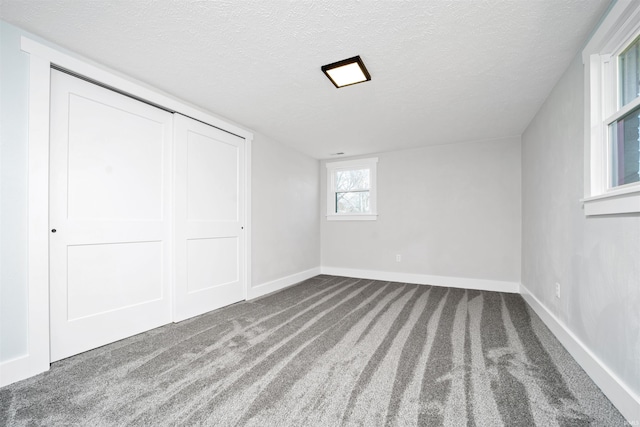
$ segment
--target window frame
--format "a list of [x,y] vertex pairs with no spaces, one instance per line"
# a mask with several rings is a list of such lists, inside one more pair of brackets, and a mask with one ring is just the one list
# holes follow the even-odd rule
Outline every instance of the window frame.
[[[331,221],[336,220],[377,220],[377,169],[378,157],[367,158],[330,162],[325,163],[326,168],[327,182],[326,190],[327,196],[326,219]],[[358,170],[360,169],[368,169],[370,174],[369,178],[370,182],[369,189],[369,212],[365,213],[336,213],[336,192],[335,172],[341,170]]]
[[585,100],[585,157],[584,198],[580,200],[584,205],[585,215],[608,215],[640,212],[640,182],[611,187],[611,169],[612,165],[609,129],[609,125],[623,117],[640,105],[640,96],[624,106],[620,106],[618,56],[640,36],[640,2],[619,0],[609,11],[582,52],[585,78],[584,84]]

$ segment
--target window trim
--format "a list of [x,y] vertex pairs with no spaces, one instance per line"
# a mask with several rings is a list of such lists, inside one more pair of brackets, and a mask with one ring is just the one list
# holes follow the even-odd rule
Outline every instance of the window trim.
[[[326,196],[327,196],[326,203],[326,219],[330,221],[339,220],[355,220],[360,221],[373,220],[377,220],[377,167],[378,157],[372,158],[364,158],[360,159],[329,162],[325,163],[327,179]],[[366,213],[339,213],[335,212],[335,171],[340,170],[354,170],[357,169],[368,169],[370,172],[369,200],[370,212]]]
[[582,52],[584,68],[585,118],[585,152],[584,197],[580,200],[584,206],[585,216],[619,214],[640,212],[640,183],[633,183],[621,186],[611,187],[611,163],[608,139],[608,124],[620,118],[640,104],[640,97],[624,106],[618,106],[618,68],[617,59],[619,54],[640,36],[640,3],[632,0],[619,0],[610,10]]

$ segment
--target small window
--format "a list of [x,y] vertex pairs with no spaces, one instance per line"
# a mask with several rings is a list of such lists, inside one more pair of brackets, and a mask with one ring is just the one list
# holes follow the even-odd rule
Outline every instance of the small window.
[[327,163],[327,220],[373,220],[377,219],[376,202],[376,175],[377,158],[369,158],[356,160]]
[[640,212],[640,2],[618,2],[611,9],[583,51],[583,59],[585,63],[586,95],[586,118],[587,122],[585,148],[588,154],[585,158],[586,173],[584,206],[586,215],[614,214]]

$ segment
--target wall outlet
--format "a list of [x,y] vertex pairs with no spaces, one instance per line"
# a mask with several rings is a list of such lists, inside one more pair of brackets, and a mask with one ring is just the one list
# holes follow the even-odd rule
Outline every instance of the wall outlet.
[[556,282],[555,285],[555,293],[557,298],[561,298],[561,291],[560,284]]
[[402,256],[399,254],[397,254],[396,257],[396,262],[401,262],[402,260]]

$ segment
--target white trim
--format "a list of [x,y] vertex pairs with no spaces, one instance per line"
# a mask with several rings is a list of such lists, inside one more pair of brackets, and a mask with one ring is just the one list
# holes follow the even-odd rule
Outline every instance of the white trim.
[[325,167],[332,170],[341,169],[355,169],[361,166],[367,168],[371,167],[375,167],[378,161],[378,157],[366,157],[368,158],[355,159],[351,160],[335,161],[328,161],[325,163]]
[[36,375],[49,370],[49,360],[43,365],[37,362],[32,355],[27,354],[7,361],[0,362],[0,388]]
[[251,260],[252,246],[252,227],[251,204],[251,178],[252,176],[251,171],[252,159],[251,155],[252,151],[252,139],[246,139],[245,146],[245,222],[243,225],[244,229],[245,247],[246,252],[245,257],[244,276],[246,281],[243,296],[245,300],[249,300],[249,289],[251,288],[252,278]]
[[[28,199],[28,344],[27,353],[14,359],[0,363],[0,387],[49,370],[49,229],[49,103],[51,63],[68,70],[166,108],[235,134],[246,140],[245,157],[247,162],[245,196],[250,201],[250,153],[253,133],[162,93],[141,83],[118,75],[101,67],[63,53],[22,36],[21,49],[30,54],[29,71]],[[251,279],[250,256],[251,229],[246,227],[250,222],[250,205],[246,204],[244,225],[247,233],[247,253],[245,257],[245,287],[249,288]]]
[[341,221],[358,220],[362,221],[363,220],[377,220],[378,214],[364,214],[360,215],[352,214],[333,214],[328,216],[327,214],[326,219],[330,221]]
[[49,109],[50,75],[49,61],[31,55],[29,73],[29,108],[28,143],[28,274],[27,280],[28,292],[28,323],[27,354],[0,364],[0,387],[45,371],[49,370],[49,291],[48,287],[49,257],[49,220],[48,216],[49,168]]
[[520,292],[525,300],[541,319],[571,355],[622,414],[632,425],[640,425],[640,397],[634,394],[625,383],[618,378],[569,328],[535,297],[525,286],[520,284]]
[[311,269],[307,270],[254,286],[249,288],[249,295],[247,299],[248,300],[254,299],[259,297],[297,284],[303,281],[321,274],[321,267],[316,267]]
[[364,279],[388,281],[426,285],[440,286],[458,288],[511,293],[519,293],[519,282],[513,282],[493,280],[430,275],[409,273],[343,268],[322,266],[321,270],[322,274],[357,278]]
[[639,27],[637,21],[633,22],[640,11],[636,0],[618,0],[589,41],[583,50],[582,54],[583,62],[586,64],[589,60],[590,55],[604,49],[609,52],[614,52],[621,49],[622,45],[627,38],[628,33],[636,31]]
[[10,360],[4,361],[0,363],[0,387],[2,387],[46,371],[49,369],[49,362],[47,361],[46,366],[41,366],[38,368],[34,361],[32,356],[31,358],[28,354]]
[[582,202],[586,202],[601,199],[613,197],[635,193],[640,193],[640,183],[634,183],[632,184],[628,184],[609,191],[609,192],[595,196],[590,197],[586,197],[580,200]]
[[627,104],[621,107],[615,111],[608,117],[604,121],[604,125],[608,126],[612,124],[622,118],[628,114],[633,110],[638,108],[640,105],[640,97],[638,97],[633,100]]
[[592,197],[588,197],[580,200],[584,205],[585,215],[588,216],[640,212],[640,185],[633,185],[633,186],[612,191]]

